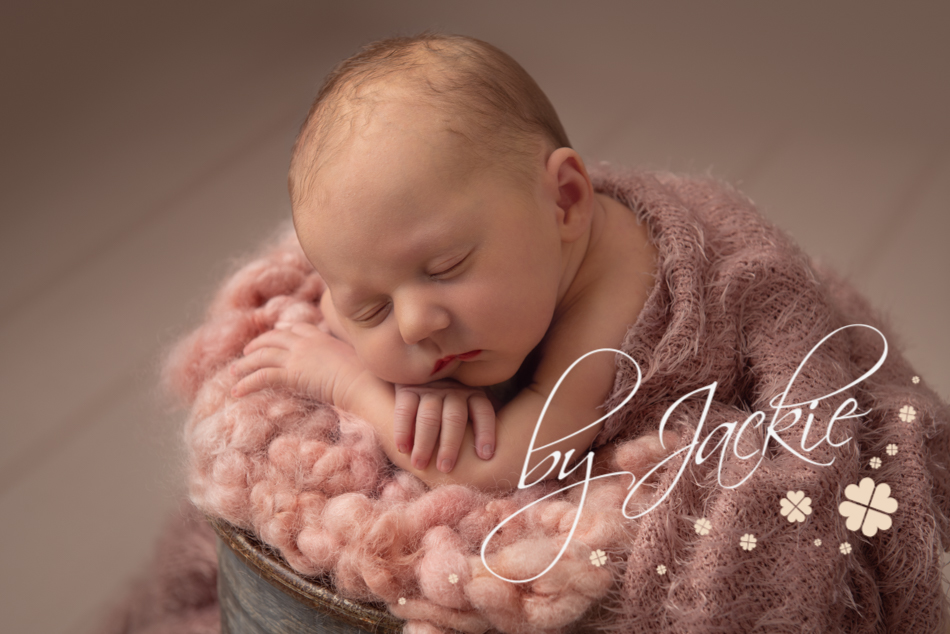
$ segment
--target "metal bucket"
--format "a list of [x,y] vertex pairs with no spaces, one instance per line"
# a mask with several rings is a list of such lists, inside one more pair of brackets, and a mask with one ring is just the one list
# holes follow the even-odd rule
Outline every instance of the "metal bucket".
[[217,550],[219,563],[218,584],[222,634],[294,634],[311,633],[356,634],[367,632],[394,634],[401,632],[405,622],[388,613],[384,606],[357,603],[337,596],[326,581],[302,576],[289,567],[283,559],[252,536],[219,519],[209,518],[218,537]]

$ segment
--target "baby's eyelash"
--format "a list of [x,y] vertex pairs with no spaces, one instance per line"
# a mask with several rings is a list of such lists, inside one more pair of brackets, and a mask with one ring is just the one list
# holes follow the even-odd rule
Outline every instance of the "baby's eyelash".
[[466,261],[467,257],[463,257],[463,258],[448,268],[442,271],[435,273],[430,274],[428,277],[438,279],[452,272],[458,268]]
[[378,317],[388,308],[388,304],[387,304],[380,307],[367,316],[363,317],[355,318],[352,320],[356,323],[363,324],[370,323]]

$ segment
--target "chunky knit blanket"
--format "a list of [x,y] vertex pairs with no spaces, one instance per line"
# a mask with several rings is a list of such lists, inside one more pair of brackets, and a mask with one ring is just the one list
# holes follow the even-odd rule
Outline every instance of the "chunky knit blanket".
[[[324,287],[289,232],[228,279],[212,304],[204,324],[177,347],[167,365],[167,379],[192,409],[186,428],[191,500],[202,510],[255,533],[303,574],[329,574],[338,592],[352,599],[384,601],[410,632],[464,631],[561,632],[580,626],[623,632],[937,632],[947,620],[938,554],[950,544],[950,411],[898,353],[895,340],[863,298],[836,276],[808,259],[786,235],[763,219],[749,199],[720,181],[602,168],[594,173],[595,187],[627,205],[647,226],[658,251],[658,282],[621,346],[639,365],[642,381],[631,399],[609,419],[594,445],[600,471],[618,474],[584,483],[580,477],[552,481],[506,495],[491,495],[458,485],[433,489],[388,463],[369,424],[345,413],[274,390],[233,400],[228,367],[249,340],[269,329],[322,320],[317,301]],[[638,383],[637,367],[618,356],[618,375],[608,406],[619,407]]]

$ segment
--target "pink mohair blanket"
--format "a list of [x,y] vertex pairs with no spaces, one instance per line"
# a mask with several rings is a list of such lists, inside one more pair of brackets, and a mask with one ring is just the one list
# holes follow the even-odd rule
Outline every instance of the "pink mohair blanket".
[[[526,584],[501,580],[533,578],[554,561],[576,518],[582,486],[555,493],[576,480],[550,482],[508,495],[490,495],[462,486],[428,487],[389,464],[367,422],[277,390],[233,400],[228,365],[251,339],[269,329],[322,318],[316,303],[324,287],[290,234],[237,272],[221,289],[202,326],[175,349],[166,368],[169,381],[192,409],[186,430],[191,498],[201,510],[254,532],[303,574],[330,573],[338,592],[352,599],[385,601],[394,615],[408,619],[407,632],[444,631],[561,632],[577,624],[595,603],[607,606],[610,617],[588,625],[621,632],[937,632],[946,619],[937,554],[950,543],[950,460],[947,406],[915,375],[866,301],[829,271],[818,268],[738,192],[716,180],[603,168],[594,174],[596,189],[624,202],[647,225],[658,252],[658,282],[621,348],[639,363],[644,378],[633,399],[610,418],[594,446],[609,471],[643,473],[665,460],[651,481],[626,500],[632,478],[620,475],[592,481],[569,546],[551,570]],[[638,378],[632,364],[620,361],[611,407],[629,395]],[[793,382],[796,369],[827,334],[853,323],[880,328],[890,346],[883,365],[866,377],[883,354],[884,340],[873,329],[845,328],[816,349]],[[519,510],[540,499],[494,535],[483,562],[478,552],[490,531]],[[660,446],[655,433],[667,413],[668,445]],[[800,404],[798,423],[787,408],[776,414],[781,404]]]

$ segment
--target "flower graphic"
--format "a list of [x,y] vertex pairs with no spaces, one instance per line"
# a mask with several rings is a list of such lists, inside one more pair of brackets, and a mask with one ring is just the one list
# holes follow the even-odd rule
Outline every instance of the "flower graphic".
[[846,542],[844,542],[840,544],[839,549],[842,554],[846,555],[851,553],[852,549],[851,545]]
[[747,551],[750,551],[756,547],[756,543],[757,541],[754,535],[748,533],[744,534],[740,540],[740,544],[743,549]]
[[457,574],[453,573],[452,573],[448,576],[448,580],[451,584],[455,584],[457,583],[459,578],[458,578]]
[[893,525],[890,515],[898,509],[898,503],[895,499],[890,497],[890,487],[885,483],[877,484],[870,478],[863,478],[859,484],[852,484],[845,488],[845,496],[849,499],[839,505],[839,513],[847,519],[846,526],[849,530],[856,531],[860,529],[865,536],[872,537],[880,530],[887,530]]
[[916,411],[914,407],[910,405],[904,405],[899,411],[899,418],[904,422],[913,422],[916,417]]
[[821,541],[820,539],[816,539],[814,540],[814,544],[816,547],[820,547],[822,542]]
[[919,376],[915,376],[911,379],[914,384],[918,384],[920,380]]
[[590,553],[590,560],[593,565],[599,567],[603,565],[606,561],[606,553],[602,550],[598,549]]
[[887,454],[891,456],[896,455],[898,451],[898,445],[893,443],[891,443],[887,445],[886,450]]
[[705,518],[701,518],[695,522],[694,527],[695,531],[700,535],[707,535],[710,531],[712,526],[710,521]]
[[657,566],[656,570],[659,575],[665,575],[667,571],[667,569],[665,565],[661,564]]
[[786,497],[781,500],[781,514],[787,517],[789,522],[804,522],[806,515],[811,514],[812,510],[810,506],[811,501],[811,497],[805,497],[805,493],[801,491],[794,492],[788,491]]
[[404,605],[406,604],[406,600],[405,597],[400,597],[398,600],[399,605]]
[[880,468],[882,462],[880,458],[875,456],[870,459],[869,464],[871,468],[876,469]]

